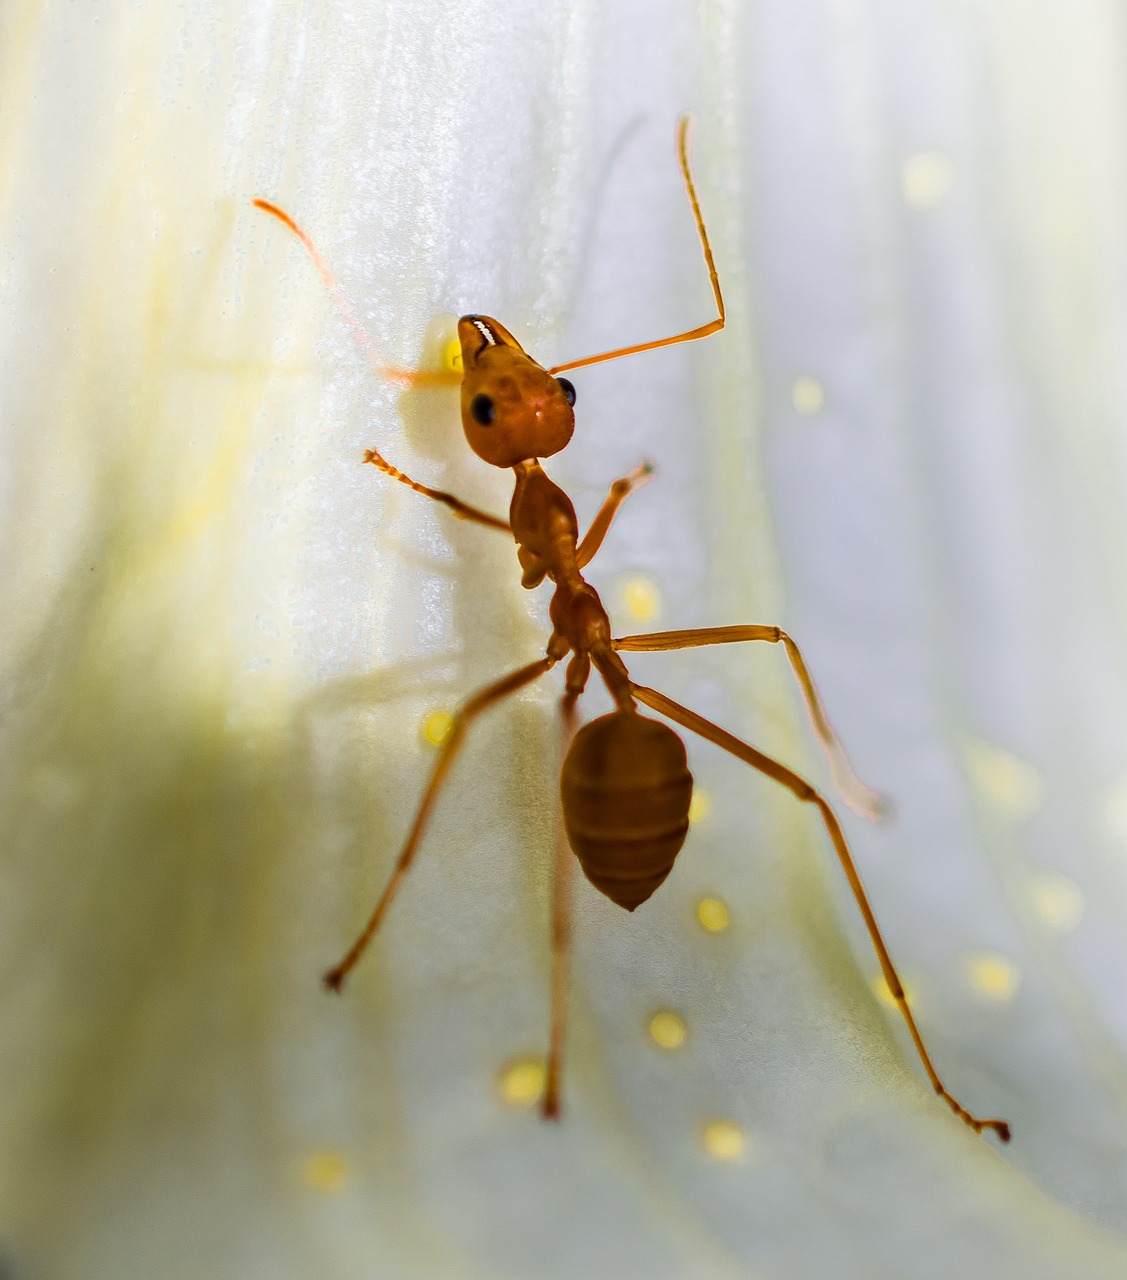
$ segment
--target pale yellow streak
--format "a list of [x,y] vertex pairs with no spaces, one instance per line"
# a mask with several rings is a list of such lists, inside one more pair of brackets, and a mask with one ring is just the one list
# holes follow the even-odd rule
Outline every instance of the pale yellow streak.
[[38,48],[44,4],[7,5],[0,27],[0,82],[5,88],[0,97],[0,220],[6,216],[14,181],[23,168],[17,161],[17,151],[24,141],[25,133],[16,122],[27,110],[30,97],[28,87],[32,74],[42,66]]
[[1122,844],[1127,845],[1127,774],[1119,778],[1104,794],[1100,807],[1100,823],[1105,833]]

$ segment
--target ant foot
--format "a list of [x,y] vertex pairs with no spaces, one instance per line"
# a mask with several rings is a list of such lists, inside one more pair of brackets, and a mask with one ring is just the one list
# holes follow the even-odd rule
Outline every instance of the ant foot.
[[330,990],[338,994],[342,992],[345,974],[344,970],[337,966],[325,972],[322,976],[322,983],[326,989]]

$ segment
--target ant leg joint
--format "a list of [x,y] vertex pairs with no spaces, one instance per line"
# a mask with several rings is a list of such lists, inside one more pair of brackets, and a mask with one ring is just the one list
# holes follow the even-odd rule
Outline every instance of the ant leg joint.
[[986,1130],[992,1130],[1002,1143],[1010,1143],[1012,1135],[1010,1125],[1006,1121],[992,1118],[988,1119],[979,1119],[966,1110],[941,1086],[937,1086],[936,1091],[943,1100],[948,1104],[952,1111],[980,1136]]
[[576,697],[584,692],[590,673],[591,663],[589,656],[584,653],[575,653],[569,663],[566,671],[565,686],[567,693]]
[[614,481],[610,489],[611,496],[616,499],[621,500],[628,496],[637,488],[649,481],[656,473],[656,464],[645,458],[632,472]]

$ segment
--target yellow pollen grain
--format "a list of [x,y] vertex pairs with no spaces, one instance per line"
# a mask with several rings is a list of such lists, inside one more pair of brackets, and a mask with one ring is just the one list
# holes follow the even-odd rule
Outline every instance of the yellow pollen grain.
[[1005,956],[992,952],[974,952],[965,958],[965,970],[968,983],[980,996],[991,1001],[1002,1003],[1012,1000],[1019,989],[1021,977],[1017,965]]
[[442,358],[442,367],[446,370],[454,371],[460,374],[463,372],[463,359],[460,340],[454,337],[445,347]]
[[1037,875],[1031,884],[1031,899],[1034,910],[1046,926],[1061,933],[1074,930],[1081,922],[1085,909],[1085,897],[1078,885],[1068,877],[1054,872],[1042,872]]
[[1044,797],[1044,781],[1040,772],[1032,765],[1004,749],[986,741],[971,739],[966,742],[964,750],[966,764],[972,779],[982,795],[998,809],[1014,820],[1028,819],[1040,808]]
[[691,826],[706,820],[710,814],[712,806],[710,795],[701,788],[695,788],[691,798],[688,813],[688,820]]
[[697,917],[700,924],[708,933],[719,933],[724,931],[730,926],[730,915],[728,907],[721,899],[714,897],[704,897],[697,903]]
[[658,614],[661,602],[660,593],[655,583],[649,578],[643,575],[637,575],[626,579],[621,583],[619,592],[623,610],[634,620],[644,622],[653,620]]
[[649,1023],[650,1036],[656,1045],[667,1050],[674,1050],[680,1047],[686,1038],[687,1032],[686,1024],[680,1016],[670,1011],[661,1011],[654,1014]]
[[542,1059],[530,1057],[511,1061],[502,1067],[497,1080],[497,1090],[502,1102],[514,1107],[529,1107],[539,1101],[543,1093],[546,1079],[546,1068]]
[[944,152],[937,150],[922,150],[906,157],[901,166],[901,190],[904,201],[911,208],[922,210],[934,208],[944,200],[954,183],[955,169],[952,161]]
[[302,1178],[306,1186],[313,1190],[324,1193],[333,1193],[341,1191],[348,1182],[349,1173],[347,1158],[342,1152],[330,1150],[325,1150],[312,1153],[305,1161],[302,1168]]
[[803,416],[812,416],[820,412],[825,404],[825,389],[819,380],[810,375],[802,375],[794,380],[791,393],[793,407],[797,413]]
[[448,738],[452,730],[454,722],[452,715],[443,711],[433,713],[424,720],[421,730],[422,736],[425,742],[432,746],[441,746]]
[[746,1154],[747,1138],[742,1128],[733,1121],[724,1119],[714,1119],[705,1124],[702,1131],[702,1140],[705,1150],[710,1157],[719,1161],[734,1162],[742,1160]]

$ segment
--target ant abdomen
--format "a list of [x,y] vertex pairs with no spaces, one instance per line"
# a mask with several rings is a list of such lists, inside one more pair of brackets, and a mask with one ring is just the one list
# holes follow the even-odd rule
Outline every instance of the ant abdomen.
[[692,783],[682,739],[666,724],[630,711],[619,710],[591,721],[577,732],[563,764],[561,782],[563,816],[568,839],[589,881],[614,902],[631,911],[651,896],[668,875],[687,835]]

